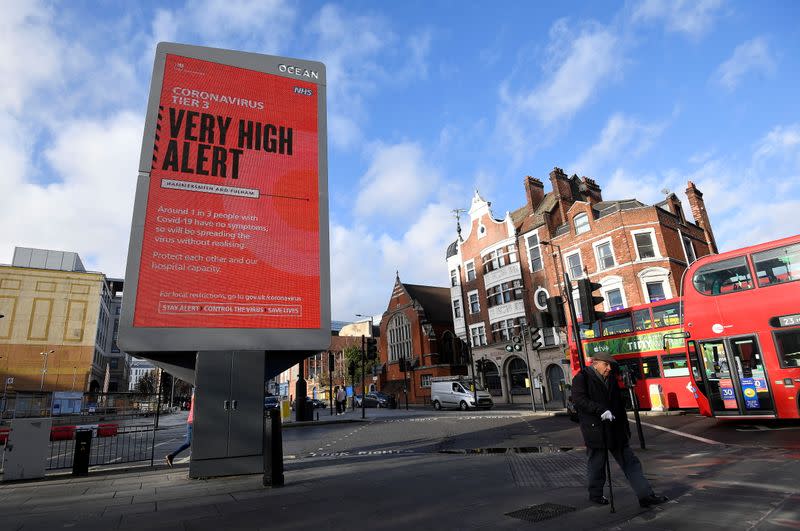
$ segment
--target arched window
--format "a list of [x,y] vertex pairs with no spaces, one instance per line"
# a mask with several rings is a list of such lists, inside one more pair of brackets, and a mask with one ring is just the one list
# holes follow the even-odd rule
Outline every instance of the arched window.
[[398,313],[390,321],[387,328],[388,335],[389,361],[396,361],[401,358],[407,358],[411,357],[412,350],[411,331],[410,323],[404,314]]
[[577,215],[573,218],[574,227],[576,235],[582,234],[590,230],[588,215],[586,213],[582,213]]
[[438,362],[442,364],[453,364],[455,356],[454,355],[454,337],[453,333],[449,331],[445,331],[442,335],[441,341],[439,345],[439,358]]
[[529,392],[525,384],[525,381],[528,376],[527,367],[526,363],[520,358],[514,357],[508,366],[509,379],[511,390],[511,394],[524,394]]
[[498,396],[502,395],[502,389],[499,371],[497,365],[492,361],[488,359],[483,359],[479,369],[483,372],[484,384],[488,392],[493,396]]

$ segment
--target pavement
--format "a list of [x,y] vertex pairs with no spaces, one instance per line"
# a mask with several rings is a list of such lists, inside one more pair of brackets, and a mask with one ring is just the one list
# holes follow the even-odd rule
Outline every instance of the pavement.
[[[202,480],[188,479],[188,466],[96,471],[88,477],[52,476],[45,480],[0,484],[0,530],[67,529],[178,529],[182,530],[285,529],[444,529],[461,530],[530,529],[626,529],[675,530],[691,528],[777,530],[800,529],[800,454],[793,450],[712,444],[690,439],[678,454],[654,447],[636,451],[655,489],[671,498],[667,504],[643,510],[614,463],[612,469],[616,513],[588,501],[585,485],[585,450],[548,447],[523,453],[367,453],[343,456],[290,459],[285,460],[285,487],[264,488],[261,474]],[[333,422],[350,423],[354,431],[361,427],[360,418],[346,415]],[[403,412],[370,414],[369,423],[391,414],[402,420]],[[557,413],[528,413],[533,418]]]

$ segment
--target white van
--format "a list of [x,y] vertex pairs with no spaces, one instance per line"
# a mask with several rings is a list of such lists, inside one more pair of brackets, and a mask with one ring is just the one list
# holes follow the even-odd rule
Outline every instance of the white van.
[[[479,384],[476,385],[473,380],[465,377],[439,377],[432,379],[431,386],[431,401],[434,409],[439,410],[443,408],[457,408],[463,410],[467,410],[471,408],[482,408],[489,409],[494,405],[490,394]],[[477,395],[477,404],[474,402]],[[472,386],[476,386],[475,390]]]

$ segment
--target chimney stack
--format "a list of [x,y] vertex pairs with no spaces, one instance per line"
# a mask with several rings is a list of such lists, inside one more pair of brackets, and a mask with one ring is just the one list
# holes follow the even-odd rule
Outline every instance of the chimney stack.
[[527,200],[532,213],[535,212],[538,207],[542,202],[545,195],[544,186],[541,180],[530,176],[526,176],[524,182]]
[[704,204],[703,195],[696,187],[692,181],[688,181],[688,185],[686,191],[687,196],[695,223],[703,229],[710,252],[716,254],[718,251],[712,230],[710,220]]

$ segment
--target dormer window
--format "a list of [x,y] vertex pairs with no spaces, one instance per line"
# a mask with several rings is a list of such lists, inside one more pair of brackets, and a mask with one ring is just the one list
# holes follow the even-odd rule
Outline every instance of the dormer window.
[[590,230],[588,215],[586,213],[582,213],[575,216],[573,220],[575,232],[576,236],[582,234]]

